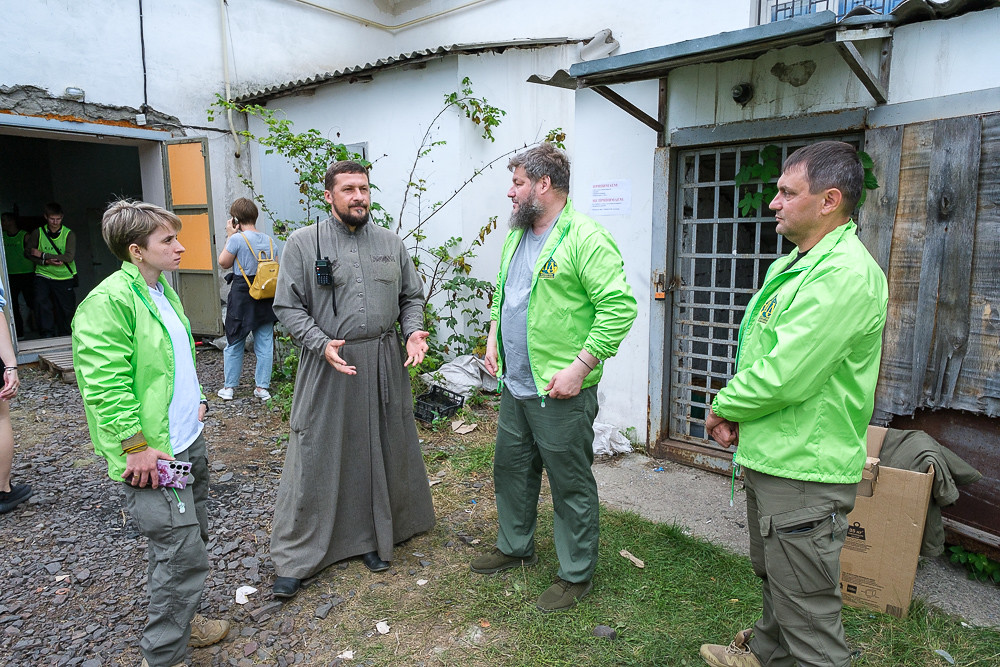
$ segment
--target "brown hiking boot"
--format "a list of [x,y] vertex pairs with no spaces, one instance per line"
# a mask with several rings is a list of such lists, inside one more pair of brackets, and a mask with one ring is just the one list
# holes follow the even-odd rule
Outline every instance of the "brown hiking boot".
[[700,647],[700,655],[707,664],[716,667],[762,667],[760,661],[754,656],[749,647],[748,643],[752,633],[752,629],[746,629],[739,632],[729,646],[705,644]]
[[492,574],[504,570],[525,566],[531,566],[536,564],[538,560],[537,553],[527,557],[519,557],[506,555],[496,547],[490,553],[479,557],[473,560],[470,566],[472,571],[479,574]]
[[586,596],[592,590],[592,581],[574,583],[558,578],[556,582],[551,586],[537,599],[536,606],[538,610],[547,613],[569,609],[575,606],[579,600]]
[[231,625],[229,621],[214,619],[209,619],[197,613],[191,622],[191,635],[188,645],[195,648],[208,646],[217,643],[226,637],[229,631]]

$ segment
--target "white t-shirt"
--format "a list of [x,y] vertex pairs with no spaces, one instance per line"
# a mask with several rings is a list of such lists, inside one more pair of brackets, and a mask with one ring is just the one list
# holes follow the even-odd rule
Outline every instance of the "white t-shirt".
[[159,285],[150,288],[150,293],[169,334],[174,352],[174,393],[168,410],[170,443],[174,455],[186,450],[199,437],[204,425],[198,418],[200,407],[201,393],[187,331]]

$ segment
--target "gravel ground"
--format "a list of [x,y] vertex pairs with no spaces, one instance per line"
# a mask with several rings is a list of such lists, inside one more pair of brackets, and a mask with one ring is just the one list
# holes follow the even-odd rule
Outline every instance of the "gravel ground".
[[[338,563],[306,582],[297,597],[285,604],[270,597],[274,573],[268,552],[272,513],[284,455],[282,443],[288,428],[278,413],[252,398],[252,354],[247,360],[235,401],[224,402],[215,395],[223,380],[221,351],[206,347],[198,353],[198,374],[211,404],[205,431],[211,464],[209,554],[211,568],[200,611],[207,616],[231,619],[234,626],[223,643],[189,652],[188,666],[316,665],[324,667],[345,664],[339,655],[370,643],[391,641],[394,649],[414,658],[397,663],[420,667],[428,655],[434,664],[469,664],[447,656],[462,653],[475,631],[424,613],[399,617],[392,611],[425,607],[434,582],[447,572],[467,572],[468,563],[496,535],[492,488],[487,475],[451,476],[445,469],[437,472],[433,492],[439,522],[433,530],[398,546],[391,570],[370,574],[357,558]],[[136,666],[142,661],[137,644],[146,618],[146,542],[123,509],[121,485],[108,479],[106,463],[93,453],[78,389],[28,367],[22,374],[22,388],[11,409],[16,442],[13,479],[32,483],[34,496],[11,513],[0,516],[0,665]],[[426,431],[427,451],[458,444],[453,433]],[[243,606],[235,602],[236,590],[247,585],[258,589]],[[382,636],[376,625],[390,619],[394,634]],[[346,664],[371,667],[374,663],[358,658]]]
[[[213,406],[205,425],[213,471],[210,496],[210,570],[201,613],[234,620],[229,638],[215,646],[191,651],[189,666],[338,665],[341,647],[329,639],[333,629],[356,645],[380,640],[368,608],[394,595],[400,601],[422,595],[421,583],[445,571],[466,570],[468,561],[496,537],[492,485],[488,475],[444,479],[434,490],[439,526],[398,548],[392,570],[373,576],[356,559],[335,565],[312,580],[295,599],[285,604],[269,599],[273,570],[268,554],[271,515],[283,457],[281,441],[288,428],[278,414],[251,397],[251,355],[236,400],[225,404],[213,394],[222,381],[222,354],[212,348],[198,353],[198,372]],[[17,442],[13,479],[32,483],[35,494],[26,504],[0,518],[0,663],[11,665],[135,666],[142,660],[136,645],[145,619],[146,544],[122,508],[121,486],[107,478],[105,463],[93,453],[77,388],[27,368],[11,412]],[[739,493],[730,509],[727,478],[631,454],[595,464],[602,500],[609,505],[636,511],[654,520],[676,522],[735,551],[746,553],[745,517]],[[1000,588],[968,581],[963,572],[941,559],[925,559],[918,573],[917,595],[976,624],[1000,627]],[[438,656],[428,664],[442,664],[449,651],[467,641],[470,630],[434,620],[420,625],[412,619],[394,619],[394,641],[400,641],[399,628],[406,628],[410,655]],[[235,589],[246,584],[259,589],[245,606],[234,603]],[[455,445],[453,434],[427,433],[428,447]],[[423,665],[417,659],[398,664]],[[449,485],[454,495],[441,495]]]

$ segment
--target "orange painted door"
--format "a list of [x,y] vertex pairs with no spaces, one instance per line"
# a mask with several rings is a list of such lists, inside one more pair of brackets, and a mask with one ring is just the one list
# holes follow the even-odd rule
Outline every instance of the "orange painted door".
[[216,336],[222,335],[223,331],[218,271],[213,219],[211,208],[211,187],[207,140],[203,138],[186,138],[166,141],[163,149],[167,207],[182,220],[183,226],[178,238],[186,249],[176,276],[176,288],[195,335]]

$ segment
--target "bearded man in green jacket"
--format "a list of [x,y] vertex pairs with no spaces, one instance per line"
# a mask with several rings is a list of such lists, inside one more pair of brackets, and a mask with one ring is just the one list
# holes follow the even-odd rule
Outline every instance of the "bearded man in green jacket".
[[622,258],[610,234],[593,220],[575,211],[568,198],[570,167],[567,156],[550,144],[542,144],[510,159],[513,186],[507,192],[512,201],[511,230],[505,242],[491,316],[485,363],[487,370],[501,378],[502,391],[495,456],[494,475],[499,527],[496,549],[472,561],[471,570],[482,575],[536,563],[534,537],[542,468],[547,471],[554,507],[554,540],[560,565],[557,581],[536,601],[539,611],[550,612],[570,608],[591,590],[599,542],[598,492],[592,471],[594,424],[598,409],[597,384],[604,370],[601,362],[615,355],[636,316],[636,301],[625,277]]
[[855,224],[850,218],[864,187],[864,171],[854,147],[841,142],[826,141],[804,147],[787,158],[770,208],[776,211],[777,232],[796,245],[796,251],[772,263],[761,289],[748,304],[740,328],[735,377],[716,396],[705,422],[707,431],[724,446],[739,444],[733,462],[744,469],[751,562],[762,583],[763,613],[752,629],[741,630],[729,646],[703,644],[700,654],[707,664],[722,667],[849,666],[850,658],[841,618],[840,557],[866,455],[865,436],[873,411],[888,297],[886,276],[857,237]]

